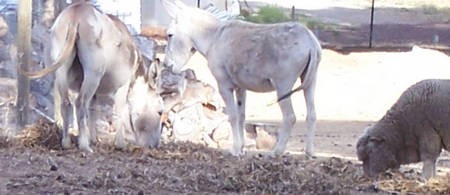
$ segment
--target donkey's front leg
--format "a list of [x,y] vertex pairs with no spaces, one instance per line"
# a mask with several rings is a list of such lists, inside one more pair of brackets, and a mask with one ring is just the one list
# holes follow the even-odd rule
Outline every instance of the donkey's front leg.
[[231,154],[235,156],[240,156],[244,154],[243,152],[243,148],[244,144],[242,139],[240,139],[240,133],[239,122],[237,105],[234,96],[234,89],[230,87],[226,87],[225,85],[220,86],[219,84],[219,92],[221,95],[225,103],[229,121],[232,128],[232,132],[233,144],[231,149],[230,150]]
[[238,113],[238,129],[239,127],[238,134],[239,132],[238,137],[240,139],[239,143],[243,143],[244,146],[245,144],[244,134],[245,130],[244,126],[245,122],[245,115],[246,109],[245,111],[246,101],[246,90],[241,88],[238,88],[236,91],[236,101],[238,110],[237,115]]

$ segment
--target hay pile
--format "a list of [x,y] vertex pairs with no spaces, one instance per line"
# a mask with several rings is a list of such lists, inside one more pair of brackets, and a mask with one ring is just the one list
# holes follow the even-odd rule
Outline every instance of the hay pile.
[[[209,148],[199,145],[186,142],[172,143],[164,143],[158,150],[146,149],[130,146],[123,150],[118,150],[110,143],[99,143],[94,147],[95,153],[91,154],[80,153],[76,148],[68,150],[60,150],[60,134],[55,125],[45,121],[40,121],[35,125],[24,130],[19,139],[27,152],[12,152],[7,158],[23,159],[29,165],[22,167],[25,176],[30,173],[27,167],[33,167],[32,173],[38,176],[31,178],[26,176],[8,182],[15,187],[10,193],[40,192],[67,193],[96,193],[100,194],[123,193],[141,194],[146,193],[242,193],[260,194],[264,193],[273,194],[277,193],[296,194],[339,194],[412,193],[426,193],[446,194],[450,193],[450,173],[445,177],[439,177],[426,182],[420,180],[420,176],[417,172],[411,171],[400,173],[387,172],[375,180],[365,177],[362,171],[361,165],[338,158],[327,158],[309,159],[302,155],[284,155],[278,158],[271,158],[264,154],[250,153],[243,157],[239,158],[231,156],[228,152]],[[30,156],[35,154],[34,161],[29,162]],[[49,167],[48,158],[52,163]],[[17,167],[21,164],[16,162]]]
[[6,136],[2,136],[4,135],[0,136],[0,148],[6,148],[10,147],[12,143],[10,138]]
[[450,194],[450,173],[448,173],[444,176],[435,177],[430,179],[427,181],[423,180],[420,176],[420,174],[412,169],[406,171],[402,172],[386,172],[383,177],[374,182],[374,185],[378,186],[382,190],[387,192],[404,194],[409,193],[417,193],[422,194],[426,193],[437,194]]
[[17,139],[26,147],[32,147],[39,146],[45,148],[54,150],[58,150],[62,149],[61,145],[61,141],[62,135],[56,124],[52,123],[45,119],[40,119],[34,124],[24,129],[17,135]]
[[[307,192],[315,194],[352,194],[356,192],[374,192],[374,189],[368,179],[363,176],[360,167],[351,162],[336,158],[308,160],[305,156],[297,156],[287,155],[274,159],[262,154],[250,154],[240,159],[229,155],[227,151],[214,150],[203,146],[185,142],[164,144],[159,150],[145,150],[131,147],[126,149],[122,155],[131,155],[130,158],[135,158],[146,165],[144,169],[135,168],[120,171],[122,180],[113,177],[107,178],[108,182],[115,183],[106,187],[126,185],[139,185],[141,181],[145,186],[135,187],[145,192],[161,192],[190,193],[194,192],[209,193],[280,193],[292,193]],[[114,152],[111,148],[101,147],[96,151],[102,154],[110,154]],[[127,184],[122,184],[125,180],[134,181]],[[101,188],[106,186],[100,185],[95,188]],[[98,181],[95,183],[104,183]]]

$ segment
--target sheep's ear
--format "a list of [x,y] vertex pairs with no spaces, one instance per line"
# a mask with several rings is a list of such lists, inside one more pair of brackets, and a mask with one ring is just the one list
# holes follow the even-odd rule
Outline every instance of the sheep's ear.
[[367,126],[366,126],[363,131],[363,135],[368,135],[373,128],[374,126],[375,125],[371,124]]

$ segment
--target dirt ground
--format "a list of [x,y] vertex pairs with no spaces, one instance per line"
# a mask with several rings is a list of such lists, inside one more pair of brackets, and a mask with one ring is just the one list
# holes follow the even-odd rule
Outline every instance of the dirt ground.
[[[450,193],[450,155],[444,152],[438,164],[438,177],[427,182],[420,179],[420,164],[404,166],[397,172],[388,172],[374,179],[364,177],[360,162],[356,160],[355,145],[364,128],[378,120],[406,87],[422,79],[431,78],[445,78],[450,76],[449,57],[437,51],[415,48],[412,52],[395,53],[383,52],[340,54],[330,50],[324,50],[324,55],[319,72],[316,101],[318,116],[317,128],[315,140],[316,158],[310,159],[303,155],[305,131],[305,112],[302,93],[294,94],[293,99],[298,121],[290,139],[286,155],[275,159],[268,157],[265,151],[249,151],[245,157],[239,158],[230,156],[228,152],[189,143],[165,143],[159,150],[142,149],[130,147],[122,151],[112,148],[112,139],[108,137],[95,147],[95,153],[85,154],[76,149],[60,150],[58,136],[48,136],[55,134],[56,128],[50,124],[41,122],[32,127],[18,140],[0,140],[0,194],[54,194],[90,194],[94,193],[107,194],[190,193],[291,193],[318,194],[352,194],[421,193],[428,192],[444,194]],[[277,106],[265,106],[276,98],[273,94],[257,94],[248,94],[247,117],[249,121],[278,124],[281,117]],[[196,55],[191,61],[191,65],[199,74],[200,79],[214,84],[214,80],[203,64],[204,59]],[[34,135],[41,131],[43,135]]]
[[[248,151],[246,156],[238,158],[229,155],[227,151],[213,149],[189,143],[165,143],[157,150],[135,148],[131,146],[124,150],[116,150],[112,145],[111,137],[104,137],[101,142],[94,147],[95,152],[91,154],[82,153],[76,149],[61,150],[55,126],[42,121],[23,131],[19,139],[0,138],[0,194],[172,194],[185,193],[208,194],[260,194],[264,193],[309,194],[450,194],[450,153],[443,152],[438,163],[437,177],[428,181],[420,179],[421,163],[401,167],[400,172],[389,171],[376,178],[368,178],[364,176],[360,163],[356,158],[356,141],[366,127],[379,120],[407,87],[423,79],[434,78],[450,78],[450,57],[442,52],[415,47],[410,51],[394,52],[354,52],[343,54],[325,48],[319,70],[316,94],[317,126],[315,141],[316,158],[311,159],[304,156],[305,122],[305,108],[302,93],[296,93],[292,97],[297,118],[297,123],[290,138],[286,154],[278,158],[271,158],[266,155],[266,151]],[[266,106],[276,99],[273,93],[261,94],[249,93],[247,103],[247,121],[252,122],[280,124],[281,114],[277,105]],[[200,80],[216,86],[216,82],[207,68],[205,59],[195,54],[188,67],[195,70]],[[336,38],[331,37],[329,42],[338,41],[354,41],[354,39]],[[316,14],[324,18],[328,17],[321,12],[310,9],[310,14]],[[441,41],[449,41],[447,32],[441,36]],[[402,29],[393,29],[390,34],[402,32]],[[347,33],[354,38],[359,38],[358,34]],[[331,12],[335,16],[343,17],[344,15]],[[330,12],[331,8],[321,10]],[[427,34],[422,37],[431,37]]]
[[[421,80],[436,78],[443,79],[450,78],[450,57],[443,53],[433,50],[414,47],[412,51],[406,52],[368,52],[341,54],[331,50],[324,50],[321,64],[319,69],[316,93],[316,107],[318,120],[315,146],[319,154],[326,156],[339,156],[355,160],[355,145],[358,138],[366,127],[379,120],[407,87]],[[276,97],[274,93],[255,93],[249,92],[247,104],[247,120],[255,122],[264,122],[278,124],[281,119],[281,113],[277,105],[268,106],[266,105],[274,101]],[[306,127],[304,121],[306,116],[303,96],[302,92],[292,95],[293,103],[297,118],[297,124],[292,133],[293,134],[288,145],[289,149],[292,153],[302,153]],[[199,78],[214,85],[217,84],[206,67],[198,65],[206,62],[201,56],[194,56],[189,67],[200,73]],[[446,163],[448,169],[450,165],[447,158]]]

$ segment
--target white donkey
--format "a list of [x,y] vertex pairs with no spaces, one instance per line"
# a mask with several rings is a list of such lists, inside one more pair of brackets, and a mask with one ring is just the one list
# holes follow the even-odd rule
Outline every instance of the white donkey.
[[[307,134],[306,155],[313,155],[313,142],[316,118],[314,98],[317,71],[321,56],[321,47],[319,42],[312,32],[302,25],[292,22],[277,24],[255,24],[237,20],[221,21],[211,14],[203,10],[185,5],[180,0],[161,0],[172,19],[172,23],[167,30],[168,38],[168,44],[166,50],[166,64],[170,66],[176,71],[180,71],[195,51],[199,51],[208,60],[208,65],[218,84],[219,91],[225,103],[231,126],[232,124],[233,144],[230,152],[234,155],[243,155],[246,90],[251,90],[257,92],[268,92],[276,90],[278,98],[278,102],[283,115],[283,122],[276,146],[273,150],[273,155],[279,155],[284,152],[292,128],[296,121],[290,96],[293,92],[303,89],[307,110]],[[300,77],[302,82],[301,86],[291,91],[296,81]]]

